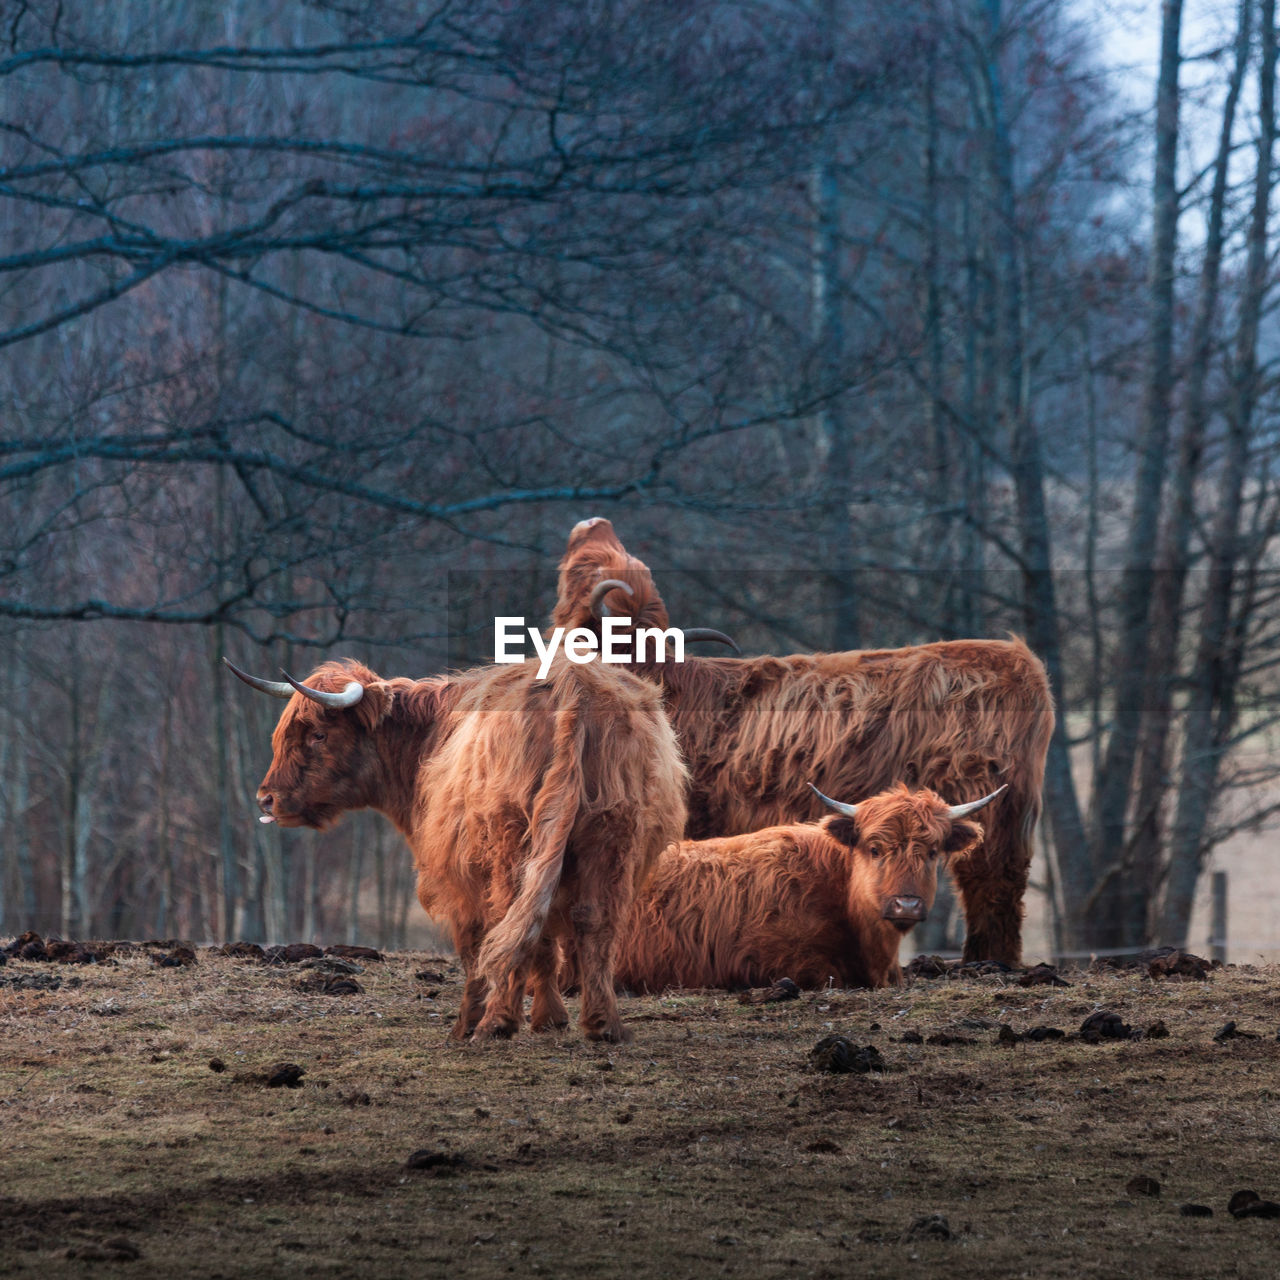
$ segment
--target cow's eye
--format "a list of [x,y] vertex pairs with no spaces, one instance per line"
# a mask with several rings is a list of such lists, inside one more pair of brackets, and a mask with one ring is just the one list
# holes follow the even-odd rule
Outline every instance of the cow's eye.
[[933,847],[928,850],[928,854],[930,858],[936,859],[939,855],[940,851],[937,847]]
[[310,741],[313,743],[319,743],[324,741],[326,737],[326,732],[317,730],[310,735]]
[[880,858],[883,852],[880,846],[873,844],[869,846],[869,854],[874,858]]

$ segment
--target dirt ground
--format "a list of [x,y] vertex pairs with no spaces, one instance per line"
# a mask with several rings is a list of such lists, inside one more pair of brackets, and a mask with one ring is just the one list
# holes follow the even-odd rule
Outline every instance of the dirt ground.
[[[1018,986],[1016,974],[921,979],[900,990],[805,993],[792,1001],[748,1006],[724,991],[623,1001],[634,1044],[607,1048],[564,1033],[475,1048],[444,1041],[460,995],[459,972],[448,958],[407,952],[362,965],[358,993],[325,994],[320,973],[198,951],[195,965],[163,968],[142,950],[107,964],[69,965],[12,960],[0,970],[0,1152],[0,1274],[8,1276],[645,1276],[1270,1277],[1280,1271],[1280,1220],[1232,1217],[1227,1199],[1243,1187],[1280,1200],[1280,967],[1229,967],[1202,981],[1152,980],[1143,970],[1065,974],[1071,986]],[[1164,1038],[1000,1040],[1042,1025],[1073,1033],[1097,1010],[1111,1010],[1140,1034],[1163,1022]],[[880,1051],[883,1072],[833,1074],[812,1068],[809,1050],[831,1033]],[[296,1087],[266,1085],[282,1063],[303,1069]],[[1212,1217],[1183,1216],[1184,1204],[1208,1206]],[[1214,1042],[1228,1021],[1240,1034]]]

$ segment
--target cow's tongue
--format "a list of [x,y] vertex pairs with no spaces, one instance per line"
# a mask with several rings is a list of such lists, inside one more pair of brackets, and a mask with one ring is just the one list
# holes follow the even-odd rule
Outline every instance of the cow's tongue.
[[266,824],[272,823],[276,820],[270,815],[263,814],[259,818],[259,822]]

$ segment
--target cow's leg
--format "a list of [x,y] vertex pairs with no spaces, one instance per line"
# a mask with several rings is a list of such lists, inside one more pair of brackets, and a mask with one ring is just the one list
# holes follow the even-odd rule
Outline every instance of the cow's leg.
[[532,1030],[536,1032],[562,1029],[568,1026],[569,1016],[559,991],[559,950],[554,941],[544,934],[539,942],[532,961],[532,993],[531,1022]]
[[982,845],[957,861],[951,870],[964,912],[966,931],[963,953],[965,960],[992,960],[1013,967],[1021,965],[1021,928],[1023,916],[1023,900],[1028,882],[1031,850],[1030,831],[1023,837],[1020,822],[992,823]]
[[528,966],[518,966],[510,972],[505,980],[493,987],[489,994],[483,1016],[475,1028],[472,1040],[476,1043],[492,1039],[506,1039],[516,1034],[522,1021],[524,995],[528,980]]
[[596,905],[590,897],[572,907],[570,914],[576,945],[578,972],[581,994],[580,1028],[589,1039],[620,1043],[631,1039],[631,1033],[623,1026],[618,1009],[613,978],[613,955],[618,933],[617,912]]
[[478,921],[455,929],[455,945],[464,969],[464,990],[461,1007],[457,1018],[449,1034],[449,1038],[456,1041],[464,1040],[472,1035],[481,1019],[485,1004],[486,982],[476,975],[476,961],[484,932]]

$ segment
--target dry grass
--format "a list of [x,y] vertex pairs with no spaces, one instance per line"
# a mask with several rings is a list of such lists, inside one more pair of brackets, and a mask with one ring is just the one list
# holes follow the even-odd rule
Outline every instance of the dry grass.
[[[363,996],[302,994],[297,973],[203,953],[194,969],[158,969],[143,955],[106,967],[10,963],[0,977],[56,973],[64,985],[48,993],[0,986],[0,1141],[5,1179],[0,1205],[0,1275],[456,1277],[538,1273],[557,1276],[1012,1276],[1267,1276],[1277,1273],[1280,1221],[1232,1220],[1225,1202],[1241,1186],[1280,1199],[1280,968],[1222,970],[1208,983],[1155,983],[1140,974],[1073,974],[1073,987],[1023,989],[997,978],[925,981],[903,991],[810,993],[793,1002],[751,1008],[722,993],[623,1001],[635,1044],[609,1049],[567,1034],[470,1049],[444,1043],[460,992],[455,968],[414,953],[366,967]],[[997,1023],[1075,1028],[1095,1008],[1112,1009],[1139,1028],[1164,1019],[1167,1040],[997,1044]],[[832,1030],[880,1049],[889,1068],[883,1075],[828,1076],[806,1070],[808,1049]],[[305,1068],[301,1089],[266,1088],[263,1075],[280,1060]],[[912,1235],[913,1222],[944,1214],[952,1239]],[[963,1037],[974,1044],[904,1044],[906,1030]],[[1215,1044],[1211,1036],[1229,1019],[1259,1037]],[[1138,1173],[1162,1183],[1159,1199],[1125,1190]],[[1213,1206],[1212,1219],[1178,1216],[1187,1200]],[[444,1162],[411,1170],[406,1157],[423,1148]],[[425,966],[446,972],[443,984],[414,977]]]

